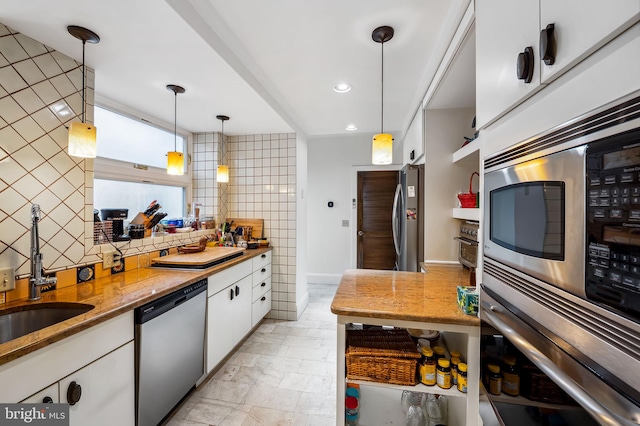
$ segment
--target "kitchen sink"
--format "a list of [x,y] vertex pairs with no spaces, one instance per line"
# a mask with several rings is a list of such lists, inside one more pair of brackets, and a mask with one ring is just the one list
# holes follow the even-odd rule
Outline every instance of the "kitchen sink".
[[58,323],[76,316],[85,313],[94,308],[93,305],[79,303],[75,303],[53,302],[55,303],[42,303],[11,308],[4,310],[0,310],[0,344],[12,340],[41,329]]

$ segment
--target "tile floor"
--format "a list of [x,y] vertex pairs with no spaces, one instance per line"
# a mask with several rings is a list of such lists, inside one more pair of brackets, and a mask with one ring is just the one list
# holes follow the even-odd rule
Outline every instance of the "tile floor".
[[309,305],[298,321],[265,320],[218,372],[195,390],[169,420],[165,426],[201,426],[205,425],[228,426],[268,426],[272,425],[321,426],[335,425],[336,395],[336,317],[330,312],[330,305],[336,290],[337,285],[309,284]]

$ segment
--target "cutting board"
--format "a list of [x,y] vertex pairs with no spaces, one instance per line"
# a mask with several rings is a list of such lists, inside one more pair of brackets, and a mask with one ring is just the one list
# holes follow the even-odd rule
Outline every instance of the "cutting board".
[[151,260],[151,263],[157,265],[168,265],[177,266],[182,265],[186,267],[202,265],[206,265],[229,256],[237,254],[245,250],[245,248],[237,247],[206,247],[204,251],[196,253],[174,254],[156,258]]
[[233,220],[232,230],[239,226],[241,227],[248,226],[252,226],[252,238],[255,239],[262,238],[263,236],[264,223],[264,219],[259,219],[237,218],[230,218],[225,220],[229,223]]

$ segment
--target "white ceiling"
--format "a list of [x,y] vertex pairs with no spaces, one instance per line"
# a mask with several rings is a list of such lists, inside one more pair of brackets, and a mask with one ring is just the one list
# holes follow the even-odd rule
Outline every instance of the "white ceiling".
[[[384,45],[384,128],[389,131],[401,131],[408,123],[425,93],[428,82],[453,31],[453,22],[459,18],[465,0],[334,0],[312,1],[288,0],[55,0],[0,0],[0,22],[81,61],[83,45],[66,31],[66,25],[81,25],[94,31],[102,38],[98,45],[86,44],[86,64],[96,70],[96,93],[100,97],[173,125],[173,93],[165,89],[166,84],[179,84],[186,88],[186,93],[178,96],[178,126],[192,132],[220,130],[217,114],[229,115],[231,120],[225,123],[225,134],[238,134],[300,132],[309,136],[343,134],[348,124],[356,124],[361,132],[377,132],[380,128],[380,87],[381,45],[372,41],[371,32],[380,25],[389,25],[395,28],[395,37]],[[348,94],[336,94],[332,87],[339,82],[348,82],[354,87]]]

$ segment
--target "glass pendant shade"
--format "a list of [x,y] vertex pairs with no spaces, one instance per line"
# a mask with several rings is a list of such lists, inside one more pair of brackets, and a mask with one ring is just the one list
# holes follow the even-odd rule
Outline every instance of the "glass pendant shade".
[[393,136],[390,134],[377,134],[373,136],[372,143],[372,163],[375,165],[387,165],[392,163],[392,150]]
[[168,160],[167,167],[167,174],[172,175],[184,175],[184,160],[183,153],[173,151],[175,152],[168,152],[167,156]]
[[229,181],[229,170],[228,166],[224,165],[218,165],[217,170],[217,182],[222,183],[228,183]]
[[73,122],[69,124],[68,145],[68,154],[71,156],[85,158],[96,158],[96,127],[87,123],[77,122]]

